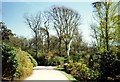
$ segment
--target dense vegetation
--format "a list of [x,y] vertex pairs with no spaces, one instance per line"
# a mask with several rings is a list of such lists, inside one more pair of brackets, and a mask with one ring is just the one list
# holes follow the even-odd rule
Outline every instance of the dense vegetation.
[[87,67],[86,64],[83,64],[79,62],[74,62],[70,61],[65,67],[65,70],[68,74],[69,73],[74,76],[77,80],[95,80],[99,78],[100,74],[98,70],[96,69],[97,70],[93,70]]
[[[27,39],[23,37],[18,37],[14,34],[12,32],[9,28],[8,30],[6,26],[3,22],[0,22],[2,29],[1,28],[2,34],[2,39],[5,44],[2,44],[2,53],[3,71],[2,69],[3,75],[2,73],[3,78],[9,77],[12,81],[14,76],[17,79],[22,79],[27,76],[29,76],[32,72],[32,68],[38,65],[49,65],[63,67],[66,72],[71,74],[72,75],[78,80],[86,81],[89,80],[120,80],[120,27],[120,23],[119,19],[120,15],[117,12],[117,8],[118,10],[119,3],[109,2],[95,2],[93,3],[92,3],[94,10],[94,14],[96,22],[90,25],[91,29],[91,33],[94,40],[91,44],[90,46],[82,40],[82,35],[78,28],[80,26],[81,22],[80,14],[78,12],[68,8],[64,7],[55,6],[53,7],[48,11],[38,13],[35,15],[26,15],[24,16],[26,23],[26,24],[34,33],[34,37],[31,39]],[[58,34],[56,36],[49,33],[49,28],[50,30],[51,26],[55,29],[54,31]],[[44,24],[41,24],[41,20],[42,22]]]
[[[2,30],[2,39],[3,41],[1,45],[2,49],[2,79],[5,80],[12,80],[23,79],[31,75],[32,74],[32,70],[34,66],[37,66],[37,62],[36,61],[30,54],[22,50],[21,49],[19,46],[14,45],[13,46],[14,42],[11,42],[11,38],[15,37],[14,36],[14,35],[10,29],[7,29],[7,28],[4,23],[1,22]],[[16,39],[18,39],[17,37]]]
[[28,55],[28,53],[23,51],[19,49],[18,50],[17,48],[16,53],[17,51],[16,56],[19,64],[18,65],[16,73],[17,72],[18,73],[16,77],[16,79],[23,79],[31,75],[32,74],[33,64],[31,60]]
[[16,57],[15,50],[15,49],[7,45],[3,44],[2,47],[2,76],[5,77],[9,77],[12,81],[16,75],[16,73],[18,65],[18,61]]
[[26,52],[21,50],[22,49],[17,49],[13,47],[11,47],[8,45],[3,43],[2,48],[2,74],[3,78],[1,79],[11,80],[20,79],[18,80],[23,79],[31,75],[32,73],[33,66],[36,66],[37,64],[37,63],[33,58],[31,55]]

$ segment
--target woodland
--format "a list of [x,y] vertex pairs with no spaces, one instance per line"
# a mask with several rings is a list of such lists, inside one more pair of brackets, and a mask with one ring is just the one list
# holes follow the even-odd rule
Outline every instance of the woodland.
[[[77,29],[81,25],[82,19],[81,21],[81,16],[78,12],[73,9],[68,8],[64,6],[57,6],[51,7],[50,11],[39,12],[35,14],[24,14],[24,20],[27,28],[31,29],[31,32],[32,30],[34,36],[30,39],[25,38],[24,36],[19,38],[16,34],[12,33],[12,30],[8,28],[6,23],[2,21],[0,22],[0,26],[1,30],[0,31],[2,40],[0,46],[1,44],[2,56],[2,79],[13,80],[20,80],[25,78],[31,75],[33,67],[40,66],[56,66],[59,68],[63,68],[63,69],[66,73],[70,74],[79,81],[101,81],[116,80],[120,80],[120,19],[120,15],[118,12],[118,7],[120,3],[120,2],[95,2],[90,4],[93,6],[93,12],[94,16],[93,17],[96,22],[91,22],[90,26],[92,34],[91,36],[95,40],[91,43],[90,47],[86,42],[83,41],[81,32]],[[51,35],[49,30],[52,26],[53,27],[57,34],[55,35]]]

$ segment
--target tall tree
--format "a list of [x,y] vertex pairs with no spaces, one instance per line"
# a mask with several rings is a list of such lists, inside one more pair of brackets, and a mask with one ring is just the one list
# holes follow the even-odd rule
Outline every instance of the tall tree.
[[100,48],[98,49],[102,49],[101,48],[105,50],[105,51],[109,51],[110,50],[110,46],[113,45],[114,40],[115,40],[114,36],[116,28],[117,28],[116,25],[118,20],[116,19],[117,13],[117,7],[118,7],[117,3],[111,2],[110,1],[108,2],[104,1],[106,2],[95,2],[94,1],[93,6],[95,9],[94,14],[95,12],[95,17],[94,17],[97,22],[97,25],[91,25],[91,27],[94,32],[95,37],[97,41],[97,45],[98,43]]
[[47,52],[49,52],[50,48],[50,35],[49,31],[50,21],[50,17],[48,13],[46,12],[44,12],[44,16],[43,17],[44,19],[43,24],[44,22],[43,26],[44,24],[43,28],[40,29],[43,30],[43,33],[44,31],[47,37]]
[[41,27],[42,20],[42,16],[41,12],[37,13],[35,16],[31,15],[26,15],[24,16],[25,20],[25,22],[34,33],[35,37],[35,41],[36,49],[35,47],[36,52],[35,50],[36,54],[36,58],[37,58],[38,52],[38,37],[39,31]]
[[62,23],[61,19],[62,21],[61,13],[60,12],[60,8],[58,7],[53,7],[50,11],[49,13],[49,11],[47,12],[51,15],[51,19],[55,21],[53,21],[53,26],[55,29],[56,30],[59,41],[59,45],[58,50],[59,48],[59,54],[61,54],[61,47],[62,41],[62,37],[63,31],[62,33],[63,30]]
[[[116,64],[116,63],[119,64],[119,61],[116,60],[118,60],[116,55],[117,51],[116,53],[117,48],[116,45],[116,41],[118,37],[116,37],[118,34],[118,16],[117,18],[118,14],[118,3],[114,2],[111,1],[113,0],[108,1],[104,0],[104,2],[97,2],[93,3],[93,7],[95,8],[94,14],[95,14],[96,25],[91,25],[92,31],[93,29],[94,34],[97,44],[98,48],[98,52],[99,52],[101,53],[96,53],[99,55],[98,59],[99,61],[99,57],[100,57],[100,62],[98,61],[99,62],[100,66],[99,69],[100,67],[101,75],[101,79],[105,79],[105,81],[108,77],[112,77],[113,78],[120,73],[119,71],[119,67]],[[115,47],[115,49],[112,48]]]
[[64,7],[53,7],[50,12],[51,15],[53,20],[54,26],[55,29],[59,38],[60,42],[59,48],[60,46],[61,48],[61,41],[63,40],[65,44],[66,48],[66,53],[68,56],[69,58],[70,46],[73,40],[73,36],[74,37],[76,32],[78,29],[78,27],[80,23],[80,17],[79,13],[71,9]]

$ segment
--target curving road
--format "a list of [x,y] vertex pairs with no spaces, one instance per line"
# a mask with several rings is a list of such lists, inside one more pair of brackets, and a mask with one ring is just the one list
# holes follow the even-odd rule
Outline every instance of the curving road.
[[32,75],[24,80],[65,80],[69,82],[67,77],[64,75],[59,71],[54,69],[56,67],[48,66],[38,66],[34,68],[33,71]]

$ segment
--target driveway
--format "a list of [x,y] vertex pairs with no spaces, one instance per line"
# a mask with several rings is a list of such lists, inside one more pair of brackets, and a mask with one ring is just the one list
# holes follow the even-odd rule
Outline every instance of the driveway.
[[64,75],[63,75],[60,71],[53,69],[57,67],[47,66],[38,66],[33,68],[33,72],[31,76],[25,79],[26,80],[67,80],[64,82],[68,81],[69,82],[67,77]]

